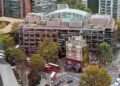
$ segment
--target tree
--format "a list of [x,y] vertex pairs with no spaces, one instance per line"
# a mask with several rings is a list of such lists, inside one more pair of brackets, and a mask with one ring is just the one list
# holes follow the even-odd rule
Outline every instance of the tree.
[[32,66],[33,64],[33,69],[38,70],[42,70],[45,64],[45,61],[43,57],[39,54],[33,54],[31,58]]
[[104,43],[100,43],[99,48],[100,53],[100,57],[98,58],[99,62],[103,63],[104,64],[110,63],[112,60],[112,49],[110,45],[106,42],[102,42]]
[[22,80],[25,80],[25,77],[27,76],[25,76],[27,68],[26,64],[25,66],[26,60],[25,62],[26,58],[26,55],[24,51],[22,49],[18,48],[10,47],[11,48],[7,48],[5,53],[8,61],[11,65],[15,65],[15,69],[17,74],[18,72],[18,77],[23,81],[21,82],[25,82]]
[[56,42],[55,42],[48,40],[43,40],[45,41],[41,42],[37,53],[39,53],[43,58],[44,56],[44,58],[47,62],[51,62],[51,61],[55,62],[58,57],[59,49],[59,44]]
[[112,80],[110,76],[105,69],[96,65],[89,65],[86,69],[85,67],[84,73],[81,75],[80,80],[80,86],[110,86],[111,84],[111,80]]
[[0,42],[4,44],[5,48],[11,47],[15,46],[15,42],[13,37],[7,34],[3,35],[0,35]]
[[45,61],[43,57],[39,54],[33,54],[31,58],[32,70],[31,69],[29,76],[28,74],[29,80],[29,85],[31,86],[35,85],[36,86],[40,83],[41,78],[40,71],[43,70],[43,69],[45,65]]
[[83,48],[83,60],[84,64],[87,64],[85,65],[89,64],[89,52],[88,47],[84,47],[86,48]]
[[90,9],[86,8],[84,4],[82,4],[82,0],[58,0],[58,3],[67,4],[71,7],[70,8],[78,9],[83,10],[90,12]]
[[5,54],[7,58],[7,60],[11,62],[11,61],[15,60],[17,62],[21,62],[25,60],[26,60],[26,55],[24,51],[22,49],[18,48],[8,48],[7,50],[6,48]]
[[117,38],[119,42],[120,40],[120,20],[116,22],[118,27],[117,30]]

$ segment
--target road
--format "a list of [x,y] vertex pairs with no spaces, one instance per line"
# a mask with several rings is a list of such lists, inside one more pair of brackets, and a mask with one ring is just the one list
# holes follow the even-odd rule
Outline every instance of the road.
[[55,80],[57,81],[53,82],[53,86],[79,86],[80,76],[80,74],[72,73],[65,72],[58,75],[59,78]]
[[[2,82],[3,84],[3,86],[19,86],[18,84],[15,76],[10,65],[6,62],[5,61],[4,59],[0,59],[0,74],[1,78],[0,82]],[[2,86],[1,83],[0,84],[0,86]]]
[[120,73],[120,48],[114,56],[114,58],[116,58],[108,68],[108,70],[111,76],[112,76],[113,82],[114,82],[116,78],[117,78]]

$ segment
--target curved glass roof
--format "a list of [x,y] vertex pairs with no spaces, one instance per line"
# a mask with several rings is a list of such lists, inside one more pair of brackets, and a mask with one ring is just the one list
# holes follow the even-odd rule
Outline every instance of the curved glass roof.
[[48,13],[50,14],[46,15],[52,18],[62,18],[63,20],[64,21],[68,21],[66,22],[73,21],[79,21],[83,20],[90,15],[90,13],[80,10],[67,8],[65,9],[58,10]]
[[89,13],[85,11],[75,9],[67,8],[65,9],[57,10],[49,13],[48,15],[50,15],[60,13],[66,12],[71,13],[73,13],[85,16],[89,15]]

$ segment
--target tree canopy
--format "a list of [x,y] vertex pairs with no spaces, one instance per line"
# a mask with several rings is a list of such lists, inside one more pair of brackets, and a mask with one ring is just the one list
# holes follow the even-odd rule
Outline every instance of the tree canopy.
[[90,12],[90,9],[86,8],[84,4],[83,5],[82,0],[58,0],[58,3],[67,4],[68,4],[70,8],[78,9],[83,10]]
[[119,42],[120,40],[120,20],[116,22],[118,28],[117,29],[117,38]]
[[5,53],[7,58],[10,59],[15,59],[17,61],[21,61],[26,60],[26,55],[24,51],[22,49],[18,48],[7,48]]
[[31,60],[33,68],[38,70],[39,68],[40,70],[43,69],[44,65],[45,65],[45,61],[43,57],[39,54],[33,54],[31,58]]
[[11,47],[15,46],[15,42],[13,37],[8,34],[3,34],[5,35],[0,35],[0,43],[4,44],[5,48]]
[[99,56],[98,60],[101,61],[106,64],[106,63],[110,63],[112,60],[112,49],[110,45],[106,42],[104,42],[99,45],[100,57]]
[[85,69],[85,70],[83,74],[81,75],[80,80],[80,86],[110,86],[111,84],[111,77],[110,76],[104,68],[94,65],[90,65],[86,68]]
[[59,44],[56,42],[55,42],[48,40],[44,40],[44,41],[40,43],[37,53],[38,53],[43,57],[44,57],[45,60],[49,62],[50,61],[55,61],[58,57],[59,48]]
[[89,64],[89,51],[88,47],[84,47],[86,48],[83,48],[83,60],[84,64],[87,64],[85,65]]

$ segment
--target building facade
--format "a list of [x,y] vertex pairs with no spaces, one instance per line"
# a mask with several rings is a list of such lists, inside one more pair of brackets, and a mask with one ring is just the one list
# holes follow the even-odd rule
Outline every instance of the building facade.
[[111,16],[107,15],[92,15],[89,20],[81,31],[81,33],[84,39],[86,39],[88,46],[91,52],[92,51],[97,51],[98,49],[99,44],[105,41],[106,42],[112,46],[114,46],[116,39],[115,40],[115,35],[117,28],[115,22],[115,21]]
[[82,0],[82,4],[86,6],[84,7],[88,7],[88,0]]
[[49,39],[60,43],[62,50],[66,51],[65,50],[65,43],[67,39],[68,41],[68,37],[70,37],[76,35],[80,35],[80,31],[81,25],[80,23],[70,23],[58,21],[51,21],[43,20],[41,21],[42,18],[39,16],[32,16],[32,18],[28,16],[25,22],[21,27],[21,28],[18,33],[19,35],[19,45],[23,48],[24,48],[27,53],[34,53],[37,49],[38,44],[44,40],[45,38],[49,38]]
[[115,41],[114,38],[114,34],[116,31],[116,25],[114,20],[111,16],[105,15],[92,15],[86,20],[88,21],[78,22],[67,22],[61,21],[61,19],[54,20],[50,20],[46,18],[44,18],[44,15],[40,16],[42,14],[34,14],[34,13],[26,17],[25,22],[21,27],[20,31],[19,32],[19,42],[20,46],[24,48],[26,51],[26,52],[30,53],[34,52],[37,48],[39,41],[43,41],[46,37],[51,39],[51,40],[59,42],[64,51],[66,51],[66,48],[65,43],[68,39],[69,37],[73,36],[77,36],[82,35],[83,37],[86,41],[88,45],[90,51],[97,51],[99,44],[105,41],[106,42],[107,42],[112,46],[113,46]]
[[99,0],[99,13],[101,14],[105,14],[110,15],[115,18],[118,19],[120,19],[120,6],[119,8],[120,4],[120,0]]
[[0,6],[1,10],[0,8],[1,14],[1,16],[12,17],[19,18],[17,17],[23,18],[27,15],[26,14],[32,11],[31,0],[0,0],[0,4],[2,4]]
[[83,36],[72,36],[72,38],[71,36],[67,42],[66,40],[66,65],[67,63],[66,68],[68,66],[71,70],[71,68],[75,68],[76,71],[80,71],[79,70],[83,65],[83,57],[84,59],[83,55],[84,57],[83,52],[83,48],[87,47],[86,41],[81,37]]
[[33,5],[32,3],[33,6],[32,7],[32,11],[37,13],[40,12],[48,13],[57,9],[57,3],[56,5],[57,1],[58,0],[32,0]]
[[82,54],[83,50],[82,52],[83,48],[85,48],[87,46],[86,42],[83,38],[82,36],[73,36],[69,38],[67,42],[66,40],[66,58],[72,60],[80,62],[84,61],[83,60],[83,52]]
[[98,13],[99,4],[99,0],[87,0],[87,6],[92,12],[93,13]]

